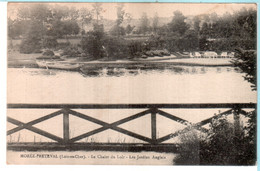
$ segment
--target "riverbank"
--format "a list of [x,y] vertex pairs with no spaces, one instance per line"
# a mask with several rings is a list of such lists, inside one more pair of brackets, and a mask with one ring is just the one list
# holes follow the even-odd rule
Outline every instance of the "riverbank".
[[[69,60],[69,62],[75,63],[79,63],[83,64],[87,67],[94,66],[102,67],[107,66],[115,67],[119,66],[122,67],[126,65],[143,64],[148,64],[155,65],[153,64],[168,65],[173,65],[194,66],[206,66],[211,67],[228,66],[232,66],[231,59],[227,58],[177,58],[176,56],[172,55],[171,56],[159,57],[150,57],[145,59],[143,58],[138,59],[138,58],[135,59],[106,61],[102,60],[82,61],[80,61],[76,59]],[[21,54],[17,52],[11,52],[13,53],[8,53],[8,67],[11,68],[38,68],[38,66],[36,62],[36,58],[42,55],[40,54]]]

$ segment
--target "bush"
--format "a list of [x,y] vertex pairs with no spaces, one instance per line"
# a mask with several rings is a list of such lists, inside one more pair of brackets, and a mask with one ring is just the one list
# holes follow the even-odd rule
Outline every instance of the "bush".
[[41,46],[41,38],[42,36],[40,31],[42,28],[42,26],[40,22],[36,21],[29,23],[28,29],[26,35],[26,36],[22,41],[20,45],[20,53],[25,53],[27,54],[32,53],[36,53],[40,52],[42,47]]
[[53,51],[49,50],[45,50],[42,55],[45,56],[54,56],[55,55]]
[[79,47],[74,46],[70,46],[65,49],[64,50],[61,54],[61,56],[74,57],[80,57],[81,55],[81,53],[79,49],[77,48]]
[[21,43],[19,49],[21,54],[22,53],[26,54],[35,53],[40,53],[41,51],[40,40],[37,38],[25,38],[27,39],[23,39]]
[[114,36],[109,36],[105,34],[102,28],[95,26],[98,27],[93,30],[95,31],[90,31],[82,38],[81,42],[81,46],[84,53],[89,55],[91,57],[96,59],[100,59],[106,57],[106,58],[121,59],[125,57],[129,56],[127,45],[126,41],[122,38]]
[[72,45],[71,44],[70,42],[59,42],[56,47],[55,50],[59,50],[64,49],[65,50]]
[[132,57],[139,57],[143,55],[141,54],[143,54],[151,49],[149,41],[140,41],[134,40],[136,41],[132,41],[128,42],[128,46],[127,44],[129,53]]
[[200,134],[195,131],[195,130],[191,128],[190,127],[189,132],[182,134],[180,137],[181,144],[179,148],[178,147],[178,151],[180,151],[179,156],[178,154],[174,160],[174,163],[180,165],[199,165],[200,163],[200,157],[199,155],[200,151],[200,147],[201,139]]
[[247,50],[245,51],[241,49],[237,49],[236,51],[234,60],[231,62],[233,63],[235,67],[239,68],[240,71],[244,73],[245,73],[244,79],[253,85],[251,85],[252,90],[257,90],[257,75],[256,77],[257,71],[257,52],[254,50]]
[[127,57],[128,55],[129,57],[129,51],[125,40],[121,38],[109,36],[106,36],[104,40],[104,47],[105,55],[109,58],[118,59],[122,59]]
[[98,29],[96,30],[88,32],[83,38],[82,37],[81,44],[82,48],[85,54],[89,54],[90,56],[94,58],[99,59],[105,56],[104,45],[104,32]]
[[45,38],[44,36],[43,43],[43,47],[46,48],[52,48],[50,49],[55,48],[56,48],[56,47],[58,44],[57,39],[55,37],[51,36],[46,36]]
[[210,126],[209,132],[204,136],[202,134],[198,134],[192,130],[188,133],[181,135],[180,136],[181,143],[179,149],[180,154],[174,159],[174,163],[178,165],[190,165],[188,164],[194,165],[198,164],[203,165],[256,165],[256,124],[255,120],[256,116],[255,111],[248,113],[251,118],[248,125],[241,128],[238,134],[234,135],[234,124],[230,122],[224,117],[217,119],[213,120]]

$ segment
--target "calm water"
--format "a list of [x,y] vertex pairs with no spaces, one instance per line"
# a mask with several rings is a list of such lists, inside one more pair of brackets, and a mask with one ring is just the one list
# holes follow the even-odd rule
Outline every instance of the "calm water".
[[[57,70],[12,68],[8,68],[8,103],[101,103],[109,104],[118,103],[126,104],[129,103],[241,103],[256,102],[256,92],[251,91],[250,84],[244,80],[243,75],[231,67],[183,67],[172,67],[165,69],[137,68],[105,68],[82,72],[70,72]],[[117,109],[113,110],[76,110],[110,123],[139,112],[143,110],[120,110]],[[224,110],[197,110],[199,109],[183,110],[164,110],[194,123],[195,123],[214,115],[214,114]],[[84,142],[143,142],[110,130],[106,131],[82,140]],[[150,114],[138,119],[119,126],[125,128],[145,136],[150,137],[151,135]],[[27,122],[54,111],[55,110],[34,110],[36,109],[24,110],[13,109],[8,111],[8,115],[22,121]],[[70,116],[70,124],[71,138],[101,126],[75,117]],[[159,129],[156,136],[161,137],[184,127],[180,124],[176,123],[163,117],[158,116],[157,121],[157,126]],[[40,123],[35,126],[62,137],[62,116],[58,116],[47,121]],[[27,129],[8,137],[8,141],[52,141],[38,135],[30,133]],[[14,128],[14,125],[8,124],[9,129]]]

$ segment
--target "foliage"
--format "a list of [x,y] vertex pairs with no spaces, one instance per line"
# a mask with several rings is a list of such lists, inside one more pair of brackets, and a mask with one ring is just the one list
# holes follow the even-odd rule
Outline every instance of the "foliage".
[[152,29],[154,33],[156,33],[159,27],[159,20],[158,13],[155,13],[155,14],[152,21]]
[[[78,9],[73,7],[54,5],[40,4],[24,5],[20,5],[16,12],[18,17],[15,19],[8,18],[8,34],[11,45],[12,39],[19,38],[24,38],[23,42],[20,48],[23,52],[30,53],[38,49],[46,47],[49,48],[58,46],[55,39],[64,37],[67,38],[72,35],[78,35],[80,32],[82,36],[88,37],[95,41],[87,46],[84,42],[85,48],[89,46],[90,52],[84,51],[95,56],[105,56],[104,52],[100,52],[94,53],[94,49],[101,49],[98,51],[104,51],[105,42],[100,42],[106,39],[98,34],[102,32],[102,36],[108,34],[110,37],[115,36],[119,38],[118,41],[126,35],[130,37],[132,33],[148,35],[150,36],[148,43],[151,49],[162,49],[166,48],[170,51],[193,51],[197,50],[228,51],[233,52],[235,48],[239,47],[245,49],[256,49],[256,10],[244,8],[231,14],[227,12],[221,16],[214,13],[190,17],[186,17],[179,11],[175,11],[171,21],[167,24],[160,26],[162,18],[156,12],[153,18],[149,19],[146,13],[143,13],[140,19],[139,26],[130,24],[131,15],[126,13],[122,4],[117,5],[116,9],[117,15],[114,25],[110,31],[106,33],[102,27],[102,21],[104,9],[102,7],[102,3],[95,3],[92,10],[85,8]],[[128,44],[131,54],[135,54],[142,51],[142,43],[137,42]],[[86,35],[84,29],[86,25],[93,22],[93,32]],[[94,43],[98,47],[94,48]],[[90,47],[92,43],[92,49]],[[98,40],[100,38],[103,40]]]
[[108,58],[118,59],[122,59],[127,57],[128,55],[129,57],[128,49],[126,41],[122,38],[115,37],[111,36],[106,36],[104,40],[104,45],[106,54]]
[[24,40],[22,42],[20,49],[22,53],[31,53],[40,49],[38,48],[55,48],[58,44],[56,39],[63,36],[72,35],[78,34],[80,29],[75,19],[78,17],[78,11],[72,8],[70,9],[64,8],[60,6],[51,6],[44,4],[33,4],[28,6],[22,4],[18,10],[18,18],[13,21],[9,20],[9,37],[12,38],[19,36],[24,36]]
[[133,30],[135,27],[136,26],[130,26],[132,25],[128,24],[125,29],[126,34],[130,34]]
[[103,12],[102,3],[96,3],[92,5],[93,9],[92,8],[92,13],[96,21],[95,25],[96,24],[99,25],[100,24],[99,21],[102,20],[103,16],[102,15]]
[[244,79],[253,85],[251,85],[251,86],[253,90],[256,90],[257,88],[257,79],[256,75],[257,69],[257,58],[256,51],[245,51],[241,49],[237,49],[236,51],[235,58],[233,61],[233,64],[241,70],[241,72],[245,73]]
[[141,17],[140,22],[141,23],[139,27],[139,31],[141,34],[145,34],[149,31],[150,25],[148,17],[146,13],[143,13]]
[[179,11],[175,11],[174,14],[174,16],[172,20],[169,24],[169,27],[170,31],[179,33],[181,36],[187,31],[189,27],[187,23],[185,21],[186,17]]
[[72,57],[81,57],[81,53],[82,54],[79,49],[78,47],[70,45],[71,46],[69,46],[63,50],[63,53],[62,51],[61,56]]
[[81,8],[79,11],[79,18],[81,22],[81,33],[86,30],[84,30],[84,25],[87,24],[88,24],[92,21],[93,17],[92,13],[91,12],[91,11],[86,8]]
[[151,45],[149,41],[131,41],[127,43],[128,51],[131,57],[139,57],[144,53],[151,49]]
[[41,29],[41,25],[36,21],[31,23],[25,38],[22,41],[20,47],[20,52],[23,53],[27,53],[25,54],[39,52],[41,48],[41,43],[40,45],[42,35],[41,32],[37,31]]
[[42,44],[43,48],[56,48],[58,44],[57,39],[55,37],[51,36],[45,36],[43,39],[43,40]]
[[190,127],[188,132],[185,133],[180,136],[180,140],[182,144],[180,145],[179,149],[180,153],[174,158],[174,164],[181,165],[199,165],[200,163],[200,154],[199,156],[200,150],[201,139],[200,134],[199,134],[191,127]]
[[31,38],[23,39],[20,46],[20,53],[28,54],[33,53],[40,53],[41,51],[41,47],[39,43],[40,41],[39,39],[34,37],[29,37]]
[[117,10],[117,17],[115,25],[113,26],[110,32],[111,35],[119,37],[120,36],[121,36],[125,35],[125,31],[124,27],[121,26],[121,25],[123,22],[125,17],[129,16],[128,15],[123,8],[124,8],[124,5],[122,4],[118,4],[116,8]]
[[211,42],[205,42],[204,46],[212,49],[210,50],[225,50],[232,51],[238,47],[246,49],[256,49],[256,10],[250,9],[246,9],[244,8],[237,12],[232,15],[230,13],[226,13],[221,16],[216,15],[218,14],[211,15],[203,22],[199,34],[200,39],[204,38],[207,40],[211,39]]
[[104,38],[105,34],[102,28],[103,27],[99,25],[95,25],[93,31],[90,31],[82,38],[81,43],[82,48],[84,52],[84,53],[88,54],[92,57],[96,59],[98,59],[103,57],[107,54],[105,54],[104,45]]
[[48,18],[52,16],[51,10],[47,4],[38,4],[36,3],[31,5],[27,5],[25,4],[20,6],[20,8],[18,8],[18,19],[21,20],[27,20],[36,21],[45,22],[49,19]]
[[54,56],[55,55],[53,51],[49,50],[45,50],[42,54],[44,56]]
[[8,19],[8,36],[11,40],[12,39],[18,38],[26,33],[29,27],[29,25],[32,23],[29,21],[24,21],[24,22],[17,20],[13,20],[9,18]]
[[248,115],[250,118],[247,125],[239,128],[239,133],[238,131],[235,135],[234,124],[225,117],[220,118],[212,120],[208,133],[204,135],[197,132],[191,129],[188,133],[181,135],[181,143],[179,149],[180,154],[174,159],[174,163],[178,165],[188,164],[197,165],[195,164],[206,165],[254,165],[256,161],[256,111],[248,112]]
[[117,37],[125,35],[125,31],[126,32],[124,28],[124,27],[119,26],[115,25],[115,27],[114,25],[110,31],[110,34],[114,36],[118,36]]

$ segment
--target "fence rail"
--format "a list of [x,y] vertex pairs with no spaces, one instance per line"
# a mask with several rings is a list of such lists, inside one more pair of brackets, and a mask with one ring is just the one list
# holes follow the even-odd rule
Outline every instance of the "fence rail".
[[[241,114],[246,116],[247,112],[243,109],[256,109],[256,104],[252,103],[224,103],[222,104],[7,104],[7,109],[58,109],[56,111],[26,123],[20,121],[14,118],[7,116],[7,121],[17,126],[14,128],[7,131],[7,135],[10,135],[19,131],[26,129],[55,141],[56,146],[55,150],[61,147],[72,149],[77,149],[77,147],[91,148],[96,147],[108,147],[112,148],[117,146],[124,147],[129,150],[129,148],[134,149],[140,148],[144,150],[163,149],[170,144],[162,143],[181,134],[189,131],[191,127],[202,132],[207,132],[208,130],[203,126],[209,123],[214,119],[224,115],[234,114],[235,132],[239,129],[239,115]],[[144,141],[146,143],[140,144],[136,144],[122,143],[118,144],[112,143],[109,145],[106,143],[87,143],[83,144],[78,142],[78,141],[91,136],[107,130],[110,129],[137,139]],[[93,109],[91,110],[100,109],[144,109],[143,111],[132,115],[111,123],[105,122],[96,117],[86,115],[87,114],[76,111],[73,109]],[[163,111],[163,109],[219,109],[217,108],[227,110],[223,112],[201,121],[197,123],[192,123],[171,113]],[[120,125],[139,118],[146,115],[150,115],[151,119],[151,136],[147,137],[123,128],[119,127]],[[71,115],[91,122],[101,126],[102,127],[84,133],[75,137],[70,137],[70,131],[69,116]],[[186,126],[184,129],[174,132],[162,137],[157,138],[157,116],[159,115]],[[34,127],[34,125],[45,121],[59,115],[63,115],[63,137],[59,137],[41,129]],[[7,143],[7,148],[12,149],[16,147],[23,149],[27,147],[34,146],[34,149],[36,144],[24,143]],[[43,147],[42,143],[38,143],[38,147]],[[44,144],[44,148],[46,148],[46,144]]]
[[145,108],[233,108],[237,107],[244,108],[255,108],[256,104],[254,103],[210,103],[212,104],[203,103],[201,104],[196,103],[192,104],[7,104],[7,108],[50,108],[48,109],[57,108],[61,108],[82,109],[123,109],[130,108],[128,109]]

